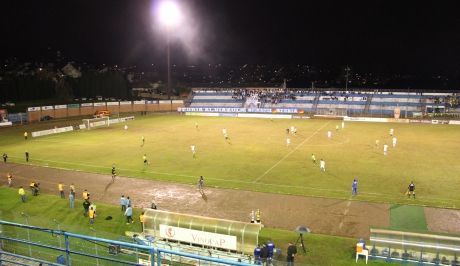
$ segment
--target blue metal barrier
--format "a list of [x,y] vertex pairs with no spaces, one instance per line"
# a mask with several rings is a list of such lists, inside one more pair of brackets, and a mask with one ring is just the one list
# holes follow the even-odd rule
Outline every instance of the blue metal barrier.
[[[65,241],[65,247],[63,248],[47,244],[12,237],[5,235],[5,226],[0,233],[0,240],[10,241],[16,243],[38,247],[60,252],[65,255],[65,265],[72,265],[72,255],[82,256],[88,258],[100,259],[108,262],[126,265],[139,265],[137,261],[133,262],[111,257],[95,254],[91,254],[87,252],[75,250],[71,248],[71,242],[77,239],[96,243],[102,243],[136,250],[140,250],[142,254],[149,257],[150,265],[162,265],[162,259],[165,255],[176,256],[203,261],[210,263],[215,263],[223,265],[248,266],[252,264],[226,260],[177,251],[169,250],[131,243],[107,239],[85,235],[77,234],[60,230],[56,230],[4,221],[0,221],[0,225],[38,231],[51,234],[55,236],[63,236]],[[10,259],[4,259],[2,254],[12,257],[23,259],[49,265],[63,265],[48,261],[4,251],[0,249],[0,266],[2,261],[13,263],[20,265],[28,265],[13,261]]]

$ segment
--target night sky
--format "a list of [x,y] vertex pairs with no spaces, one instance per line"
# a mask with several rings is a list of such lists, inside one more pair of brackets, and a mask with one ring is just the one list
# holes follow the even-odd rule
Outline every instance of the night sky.
[[[255,64],[307,64],[324,67],[336,67],[348,64],[362,71],[414,73],[451,73],[460,69],[460,13],[455,1],[400,1],[297,1],[220,0],[184,0],[179,2],[186,13],[185,24],[172,35],[172,62],[178,64],[205,64],[209,63],[238,64],[250,63]],[[68,59],[98,64],[163,64],[165,56],[165,34],[156,30],[158,26],[154,21],[153,8],[157,1],[125,0],[57,1],[1,1],[1,30],[0,59],[15,57],[30,60],[42,60],[51,51],[60,50]]]

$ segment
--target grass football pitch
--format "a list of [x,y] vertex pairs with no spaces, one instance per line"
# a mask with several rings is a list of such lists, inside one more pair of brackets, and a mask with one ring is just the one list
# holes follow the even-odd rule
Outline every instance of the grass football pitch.
[[[298,195],[349,199],[351,195],[351,183],[355,177],[358,181],[358,200],[450,207],[460,207],[460,198],[457,193],[459,184],[460,127],[453,125],[438,125],[347,122],[344,129],[335,130],[342,122],[338,120],[303,119],[296,120],[206,117],[155,114],[127,122],[128,130],[124,130],[124,124],[115,124],[107,127],[23,140],[23,132],[52,128],[56,125],[65,125],[71,123],[66,121],[50,121],[19,127],[1,129],[0,153],[6,152],[12,162],[25,163],[24,152],[29,151],[31,164],[110,174],[112,164],[116,165],[118,174],[124,176],[196,184],[200,175],[204,175],[206,186],[218,187]],[[411,180],[416,184],[416,199],[409,199],[404,195]],[[393,149],[389,132],[389,128],[394,128],[394,134],[397,138],[397,145]],[[297,127],[297,135],[288,135],[285,129],[292,126]],[[326,171],[320,172],[319,159],[325,159]],[[383,155],[383,144],[390,145],[388,155]],[[229,140],[225,140],[222,128],[228,129]],[[150,164],[144,166],[142,158],[145,153]],[[192,157],[191,144],[196,146],[196,157]],[[317,164],[312,163],[311,154],[316,156]],[[327,131],[332,131],[332,139],[327,138]],[[291,145],[287,145],[286,138],[291,139]],[[145,136],[145,144],[140,140]],[[374,145],[378,138],[379,146]]]

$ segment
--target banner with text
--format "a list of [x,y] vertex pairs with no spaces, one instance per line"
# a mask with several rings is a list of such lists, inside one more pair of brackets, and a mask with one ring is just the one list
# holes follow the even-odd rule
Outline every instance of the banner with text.
[[169,239],[202,245],[214,247],[231,250],[237,250],[237,236],[226,235],[195,230],[183,228],[160,224],[160,237]]
[[303,109],[298,109],[276,108],[234,108],[224,107],[220,108],[214,107],[179,107],[177,112],[203,112],[226,113],[273,113],[292,114],[303,113]]

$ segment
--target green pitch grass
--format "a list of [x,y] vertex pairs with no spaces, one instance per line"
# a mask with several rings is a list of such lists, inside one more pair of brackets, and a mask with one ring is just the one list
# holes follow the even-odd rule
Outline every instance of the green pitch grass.
[[[75,233],[106,238],[119,241],[132,242],[130,238],[124,236],[125,231],[140,232],[139,217],[141,210],[134,209],[135,224],[126,225],[124,217],[118,206],[103,204],[97,204],[98,217],[91,227],[88,219],[82,215],[82,203],[79,199],[75,203],[75,209],[68,209],[68,200],[52,195],[41,195],[34,197],[27,193],[28,199],[26,203],[21,202],[16,189],[0,188],[0,220],[3,220],[53,229],[58,229],[58,225],[54,220],[59,221],[59,229]],[[354,250],[357,239],[313,234],[309,234],[304,236],[307,254],[303,254],[299,247],[296,262],[302,265],[354,265]],[[286,250],[289,242],[295,243],[298,236],[295,232],[268,228],[262,228],[258,242],[263,243],[270,239],[282,250],[281,261],[285,261]],[[64,240],[50,234],[30,230],[30,240],[54,246],[64,245]],[[76,239],[71,239],[71,250],[82,251],[92,254],[96,254],[96,248],[94,243]],[[32,252],[33,257],[55,261],[56,257],[62,253],[47,249],[34,247]],[[27,240],[27,230],[2,225],[2,235]],[[30,254],[27,245],[18,244],[8,241],[3,241],[4,250],[25,255]],[[72,255],[73,263],[77,265],[96,265],[95,259]],[[108,247],[98,246],[97,254],[110,257],[108,253]],[[135,261],[135,257],[127,255],[118,255],[114,258]],[[382,261],[369,261],[369,265],[385,265],[389,264]],[[98,265],[113,265],[113,263],[100,260]],[[29,216],[28,221],[20,214],[24,212]],[[358,265],[365,265],[364,259],[360,258]],[[103,218],[110,215],[114,218],[108,221]],[[91,231],[90,227],[96,229]]]
[[[458,159],[460,154],[460,127],[453,125],[400,124],[348,122],[343,130],[336,131],[335,127],[342,122],[337,120],[282,120],[186,116],[158,114],[145,117],[136,117],[135,121],[128,122],[128,130],[123,129],[124,124],[118,124],[108,127],[30,139],[25,141],[22,135],[25,130],[30,131],[40,128],[51,128],[60,123],[67,124],[71,122],[55,122],[39,123],[28,126],[1,129],[0,153],[7,152],[12,162],[25,163],[24,152],[29,151],[32,164],[109,174],[112,164],[116,165],[119,175],[141,178],[195,184],[200,175],[204,175],[206,185],[210,186],[278,193],[349,199],[351,195],[351,183],[355,177],[359,181],[357,200],[451,207],[460,207],[460,198],[458,194],[460,166]],[[415,182],[418,199],[409,199],[404,195],[411,180]],[[289,135],[291,146],[286,146],[286,127],[297,126],[297,136]],[[394,128],[398,142],[396,147],[392,149],[389,128]],[[322,157],[326,162],[326,172],[320,172],[319,161]],[[390,147],[388,155],[383,156],[383,146],[386,142]],[[144,166],[141,159],[145,153],[151,165]],[[225,141],[222,128],[227,128],[230,139]],[[196,159],[192,155],[190,145],[196,145]],[[311,163],[311,153],[316,154],[317,164]],[[326,135],[328,130],[332,131],[333,139],[328,139]],[[145,145],[141,146],[141,136],[145,136]],[[380,146],[374,145],[377,138]]]
[[391,206],[390,213],[390,225],[391,229],[399,230],[404,231],[404,230],[415,231],[428,231],[425,215],[423,207],[419,206],[401,205],[396,205]]

